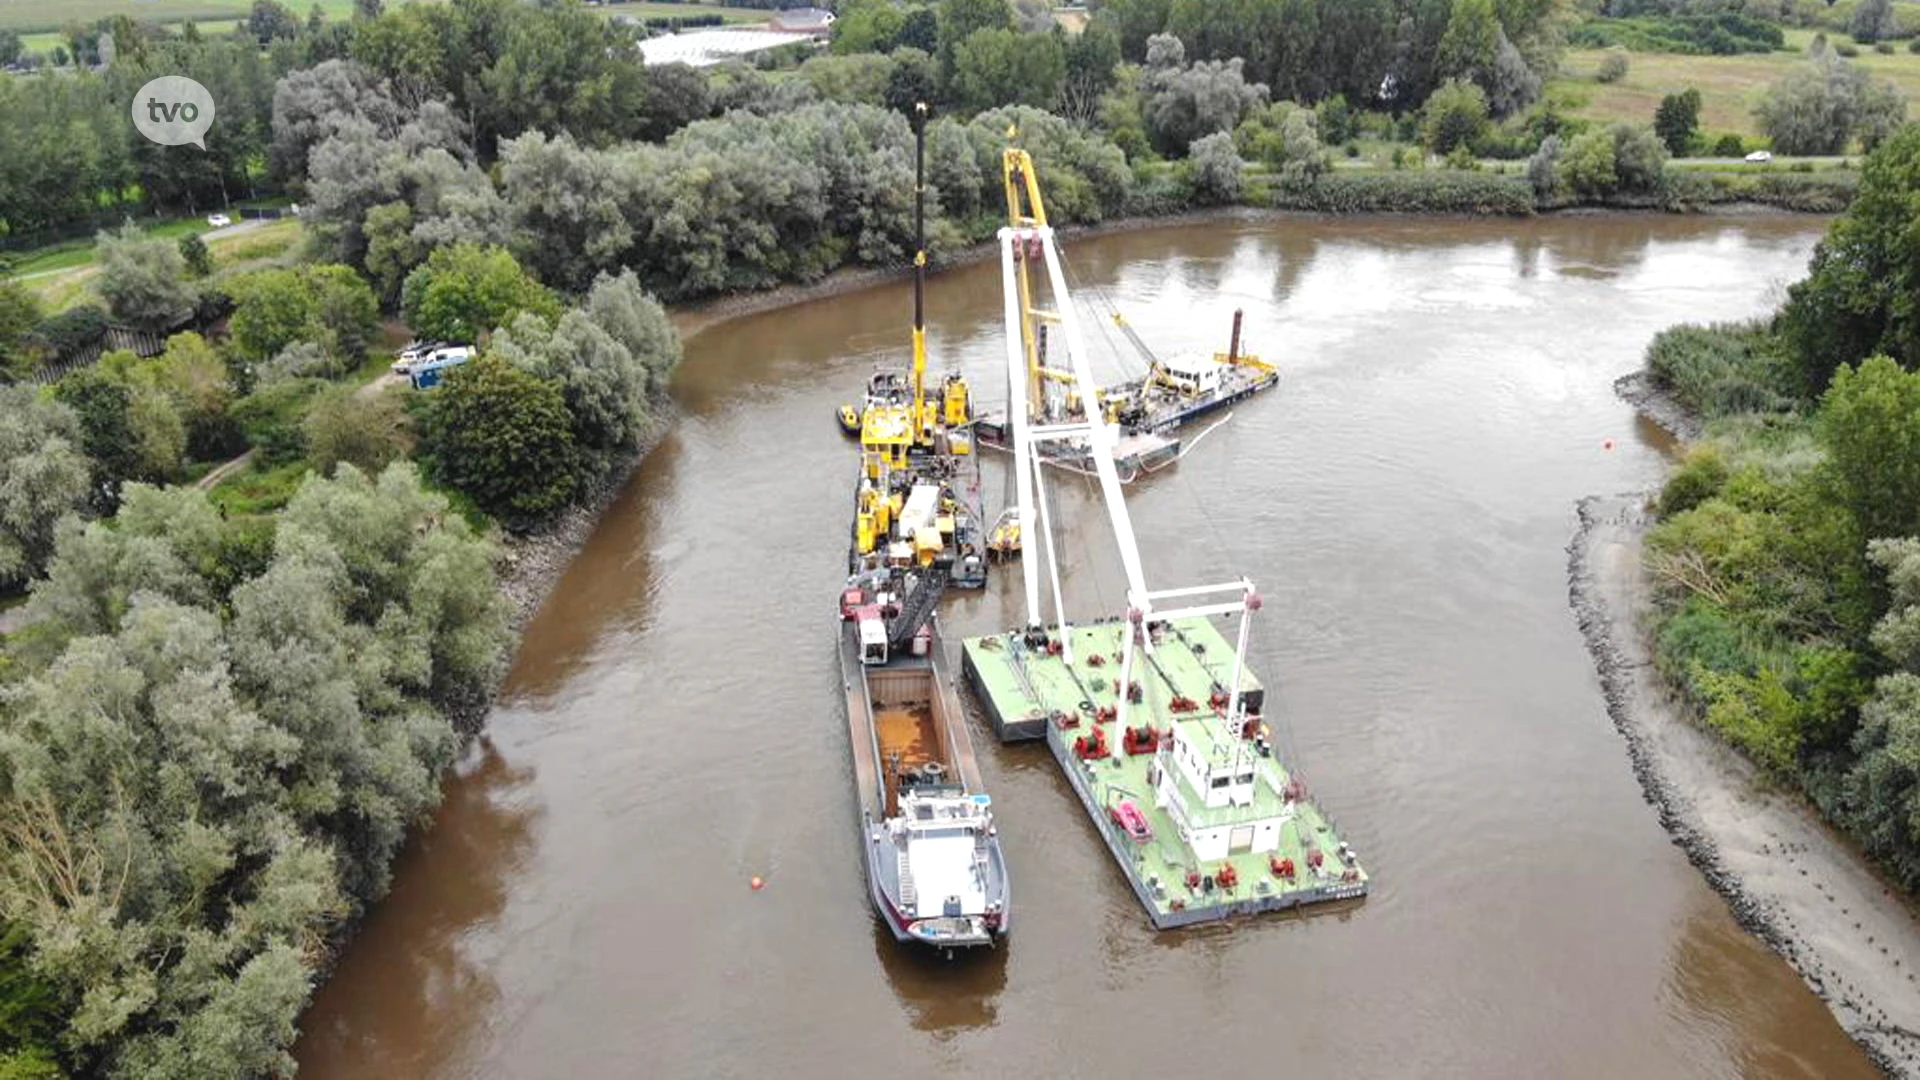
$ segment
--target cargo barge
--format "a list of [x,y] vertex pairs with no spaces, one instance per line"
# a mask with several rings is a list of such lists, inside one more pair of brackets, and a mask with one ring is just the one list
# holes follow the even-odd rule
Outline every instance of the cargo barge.
[[[897,940],[949,950],[993,945],[1010,931],[1009,880],[996,826],[936,627],[931,620],[911,627],[911,590],[928,587],[906,575],[889,575],[866,586],[851,585],[843,601],[839,653],[858,796],[861,837],[870,897],[877,912]],[[904,638],[904,651],[892,646]]]
[[[854,483],[846,581],[840,594],[836,628],[865,869],[872,906],[897,940],[947,951],[995,945],[1010,929],[1008,872],[990,805],[944,655],[934,611],[948,586],[984,586],[988,566],[980,512],[979,464],[972,451],[966,383],[950,375],[936,401],[925,393],[924,107],[916,108],[916,250],[911,375],[883,369],[872,377],[858,418],[861,451]],[[840,413],[847,427],[854,409]]]

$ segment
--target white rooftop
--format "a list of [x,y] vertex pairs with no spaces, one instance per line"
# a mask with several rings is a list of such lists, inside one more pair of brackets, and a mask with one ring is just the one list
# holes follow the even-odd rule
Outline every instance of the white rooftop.
[[808,40],[789,32],[737,29],[712,29],[649,38],[639,42],[644,63],[648,65],[684,63],[694,67],[709,66],[751,53]]

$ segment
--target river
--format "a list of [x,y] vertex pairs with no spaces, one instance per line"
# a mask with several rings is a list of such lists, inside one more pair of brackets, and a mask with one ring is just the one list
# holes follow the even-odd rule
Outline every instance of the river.
[[[1193,582],[1246,573],[1266,595],[1251,651],[1285,728],[1280,743],[1375,875],[1371,898],[1344,912],[1155,934],[1041,746],[1002,747],[974,728],[1013,875],[1015,926],[1007,949],[950,963],[900,951],[870,914],[862,885],[831,612],[843,565],[853,455],[832,421],[875,361],[903,354],[910,303],[904,283],[732,320],[693,337],[675,386],[683,417],[637,472],[528,630],[485,739],[464,755],[437,819],[403,854],[391,895],[374,910],[303,1022],[302,1075],[323,1078],[834,1076],[915,1070],[938,1076],[1093,1076],[1303,1070],[1343,1076],[1869,1076],[1873,1068],[1789,967],[1738,927],[1644,803],[1567,604],[1567,548],[1579,496],[1655,484],[1671,447],[1610,390],[1664,325],[1758,314],[1800,273],[1825,221],[1787,216],[1700,218],[1645,216],[1236,222],[1151,229],[1077,241],[1066,253],[1089,310],[1104,296],[1160,351],[1223,348],[1232,309],[1245,308],[1248,348],[1282,368],[1282,387],[1240,406],[1177,466],[1128,489],[1150,581]],[[1004,386],[998,263],[941,274],[929,294],[930,350],[936,368],[957,362],[990,400]],[[1114,611],[1123,592],[1107,529],[1081,481],[1055,486],[1072,611]],[[1020,620],[1017,571],[944,606],[949,641]],[[1004,459],[987,460],[990,501],[1003,489]]]

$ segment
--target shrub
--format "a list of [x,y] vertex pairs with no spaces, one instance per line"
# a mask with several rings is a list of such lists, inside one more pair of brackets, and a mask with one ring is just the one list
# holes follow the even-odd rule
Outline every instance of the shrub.
[[1838,56],[1851,59],[1859,57],[1859,49],[1855,44],[1843,42],[1833,46],[1833,50]]
[[1275,207],[1329,213],[1364,213],[1379,212],[1531,215],[1535,209],[1533,189],[1524,178],[1489,175],[1483,172],[1445,170],[1433,171],[1330,173],[1307,188],[1275,188],[1271,201]]
[[1725,458],[1717,447],[1711,444],[1702,444],[1690,450],[1681,466],[1670,477],[1662,489],[1657,504],[1657,511],[1664,518],[1689,510],[1717,494],[1726,482],[1729,474]]
[[1625,50],[1616,47],[1609,50],[1601,60],[1595,78],[1602,83],[1612,83],[1623,79],[1629,71],[1629,61]]
[[402,388],[389,387],[385,392],[363,396],[351,387],[331,386],[316,398],[300,424],[308,462],[323,476],[332,476],[338,464],[347,463],[373,476],[402,455],[406,416],[395,394],[407,392]]
[[1431,152],[1444,155],[1459,146],[1470,146],[1483,136],[1487,129],[1489,120],[1489,109],[1485,93],[1473,82],[1450,80],[1434,91],[1423,107],[1421,121],[1422,142]]
[[1738,134],[1728,133],[1720,135],[1712,147],[1712,156],[1721,157],[1743,157],[1746,152],[1744,140]]
[[[1883,41],[1879,41],[1874,46],[1876,53],[1883,55],[1892,55],[1896,52],[1892,42]],[[1920,39],[1915,39],[1916,41],[1920,41]]]
[[242,430],[263,465],[285,464],[299,459],[305,451],[305,439],[301,422],[308,403],[327,385],[320,379],[289,379],[264,385],[234,404],[231,414]]

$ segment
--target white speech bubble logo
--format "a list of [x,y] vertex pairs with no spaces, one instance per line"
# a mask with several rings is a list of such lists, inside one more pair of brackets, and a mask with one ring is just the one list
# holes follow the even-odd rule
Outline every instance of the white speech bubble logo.
[[174,75],[156,78],[145,84],[135,96],[131,108],[132,119],[137,129],[147,138],[155,143],[168,146],[190,144],[205,150],[204,134],[211,127],[215,114],[214,102],[204,86],[191,78]]

